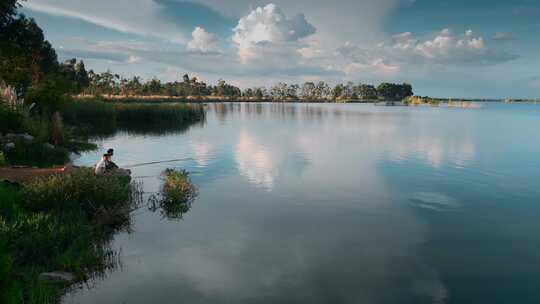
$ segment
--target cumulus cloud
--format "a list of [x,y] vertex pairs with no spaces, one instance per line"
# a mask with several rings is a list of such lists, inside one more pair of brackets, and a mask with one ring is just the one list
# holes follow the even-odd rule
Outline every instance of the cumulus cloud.
[[399,33],[391,37],[390,42],[382,43],[370,48],[364,48],[348,43],[337,49],[336,54],[341,56],[344,61],[344,70],[349,74],[369,71],[384,75],[393,75],[398,73],[403,65],[468,65],[487,66],[503,63],[517,58],[519,56],[500,50],[491,48],[486,45],[483,37],[476,35],[471,29],[458,36],[448,29],[444,29],[431,38],[423,40],[416,38],[412,32]]
[[414,38],[411,33],[404,33],[393,37],[393,44],[384,48],[388,51],[398,60],[428,63],[455,64],[492,65],[512,60],[517,58],[517,56],[503,51],[492,49],[486,46],[483,37],[475,35],[472,30],[468,30],[462,35],[457,35],[448,29],[443,29],[434,38],[423,41]]
[[515,39],[512,33],[508,32],[497,32],[493,35],[492,39],[498,41],[510,41]]
[[192,33],[192,40],[189,41],[187,45],[187,49],[192,51],[196,51],[204,53],[213,52],[218,52],[220,51],[217,45],[217,39],[215,35],[208,32],[203,28],[197,26]]
[[263,7],[258,7],[245,16],[240,18],[237,26],[233,29],[233,33],[232,41],[238,46],[238,54],[242,61],[248,61],[252,59],[257,58],[260,53],[271,48],[275,49],[279,47],[284,49],[297,47],[295,42],[312,34],[316,31],[315,27],[308,22],[303,14],[299,14],[292,18],[288,18],[280,8],[271,3]]

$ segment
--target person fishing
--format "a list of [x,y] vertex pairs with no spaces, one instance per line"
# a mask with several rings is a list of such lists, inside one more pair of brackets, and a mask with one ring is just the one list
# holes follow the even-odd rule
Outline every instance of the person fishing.
[[112,160],[112,156],[114,155],[114,149],[111,148],[107,150],[107,155],[109,155],[108,160],[106,166],[107,171],[110,171],[114,170],[119,169],[119,165],[118,167]]
[[99,162],[96,164],[95,169],[95,174],[97,175],[101,175],[106,173],[107,171],[107,166],[109,155],[107,154],[103,154]]

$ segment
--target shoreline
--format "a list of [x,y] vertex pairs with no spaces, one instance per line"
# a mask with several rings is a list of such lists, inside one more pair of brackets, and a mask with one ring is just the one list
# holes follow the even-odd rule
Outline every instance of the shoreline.
[[[279,99],[265,98],[243,97],[209,96],[179,96],[157,95],[96,95],[72,95],[72,99],[81,101],[90,100],[100,100],[106,102],[135,103],[225,103],[229,102],[248,103],[261,103],[265,102],[274,103],[363,103],[398,102],[402,100],[391,100],[382,98],[376,99],[313,99],[293,98]],[[500,98],[495,99],[483,98],[438,98],[415,96],[421,99],[427,99],[441,103],[472,102],[486,103],[491,102],[520,103],[533,103],[540,102],[540,98],[534,99],[522,99]]]

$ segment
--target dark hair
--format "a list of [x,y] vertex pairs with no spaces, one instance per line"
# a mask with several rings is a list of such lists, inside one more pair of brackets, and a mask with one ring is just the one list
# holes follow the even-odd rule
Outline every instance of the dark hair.
[[111,155],[112,154],[114,153],[114,149],[111,148],[107,150],[107,154]]
[[111,155],[107,153],[102,155],[104,156],[102,157],[107,157]]

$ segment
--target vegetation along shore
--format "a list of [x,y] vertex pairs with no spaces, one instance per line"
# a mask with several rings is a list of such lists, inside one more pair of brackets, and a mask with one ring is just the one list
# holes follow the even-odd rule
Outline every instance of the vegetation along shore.
[[[174,210],[187,211],[197,192],[186,173],[169,170],[166,176],[175,176],[175,182],[168,182],[166,177],[167,191],[160,196],[160,200],[167,203],[147,205],[142,198],[141,185],[128,176],[96,175],[92,168],[74,168],[68,165],[71,154],[98,148],[91,141],[94,137],[111,135],[118,131],[138,133],[167,132],[181,132],[194,123],[204,122],[205,112],[203,106],[184,103],[150,104],[144,103],[109,103],[99,99],[81,100],[71,97],[85,90],[84,64],[59,63],[56,53],[34,20],[17,13],[18,3],[14,0],[0,3],[0,303],[57,303],[65,292],[83,282],[103,276],[118,265],[120,256],[108,246],[114,234],[120,231],[130,231],[133,210],[147,206],[151,210],[161,210],[162,206],[174,211],[162,213],[175,215]],[[168,193],[175,193],[171,199]]]

